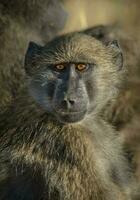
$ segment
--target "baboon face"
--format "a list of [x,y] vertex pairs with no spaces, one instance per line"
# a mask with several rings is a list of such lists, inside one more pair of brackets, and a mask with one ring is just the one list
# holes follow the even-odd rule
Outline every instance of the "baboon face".
[[[116,72],[119,72],[118,68],[122,65],[122,61],[119,53],[114,55],[112,52],[116,52],[112,48],[119,49],[115,45],[113,48],[104,46],[103,44],[91,37],[86,35],[80,34],[69,34],[71,35],[62,36],[50,42],[44,47],[39,46],[31,42],[27,51],[25,61],[25,70],[29,77],[29,89],[31,94],[34,98],[46,111],[51,113],[60,121],[64,123],[70,123],[77,122],[83,119],[87,115],[85,114],[95,113],[110,99],[113,93],[115,94],[117,90],[115,87],[116,82],[113,76],[114,73],[116,77]],[[118,66],[115,66],[117,62]]]

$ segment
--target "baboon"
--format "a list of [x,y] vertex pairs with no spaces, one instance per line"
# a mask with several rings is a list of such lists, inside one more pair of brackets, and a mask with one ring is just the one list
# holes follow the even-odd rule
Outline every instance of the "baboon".
[[44,43],[55,37],[58,33],[63,27],[67,18],[67,14],[59,1],[55,0],[27,0],[29,1],[23,0],[1,0],[0,3],[0,111],[4,109],[4,106],[8,105],[12,100],[18,93],[20,89],[24,84],[24,67],[22,67],[24,63],[24,55],[29,42],[31,39],[40,42]]
[[127,161],[123,153],[121,141],[116,132],[109,123],[105,122],[100,115],[101,110],[111,99],[115,99],[120,91],[125,75],[125,70],[123,67],[123,57],[117,41],[113,41],[105,44],[88,35],[80,33],[73,33],[60,36],[51,41],[44,46],[30,42],[25,58],[25,69],[27,77],[27,81],[25,87],[9,107],[0,114],[0,200],[15,200],[17,199],[28,200],[126,200],[131,199],[130,195],[129,186],[131,179],[131,174],[128,168]]
[[124,139],[124,145],[129,154],[128,155],[132,161],[134,170],[137,178],[140,184],[140,123],[139,125],[140,117],[140,94],[139,96],[140,90],[140,51],[139,53],[140,45],[140,40],[139,35],[135,35],[131,33],[127,33],[120,27],[112,25],[114,26],[98,26],[90,28],[84,31],[85,33],[90,35],[102,41],[107,41],[111,39],[118,39],[124,55],[124,64],[127,71],[127,75],[124,88],[120,94],[118,98],[114,103],[110,103],[104,108],[103,113],[103,117],[108,121],[113,124],[115,128],[119,131],[121,135]]

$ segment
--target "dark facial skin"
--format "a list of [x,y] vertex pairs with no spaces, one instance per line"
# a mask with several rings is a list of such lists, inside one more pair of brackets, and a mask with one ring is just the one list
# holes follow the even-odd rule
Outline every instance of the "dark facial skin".
[[55,92],[53,96],[53,107],[56,115],[61,121],[66,122],[76,122],[84,118],[84,116],[86,113],[88,109],[88,95],[85,89],[86,87],[85,85],[90,76],[91,66],[90,64],[76,63],[64,63],[62,64],[57,65],[50,67],[53,73],[54,73],[57,78],[57,82],[55,88]]
[[[72,35],[68,36],[66,35],[51,41],[47,46],[43,47],[31,42],[25,57],[25,68],[26,72],[29,77],[29,90],[31,95],[39,104],[43,109],[50,113],[58,120],[63,123],[71,123],[78,122],[85,118],[86,115],[99,113],[102,108],[112,97],[114,98],[117,93],[117,89],[115,85],[119,85],[118,81],[121,76],[122,55],[116,42],[113,43],[108,46],[104,46],[103,44],[89,36],[83,35]],[[119,77],[116,84],[114,77],[117,73]]]

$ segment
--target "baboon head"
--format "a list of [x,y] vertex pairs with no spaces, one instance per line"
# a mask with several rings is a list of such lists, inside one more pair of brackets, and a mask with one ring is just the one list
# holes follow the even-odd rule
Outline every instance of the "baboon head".
[[29,90],[34,99],[48,112],[52,114],[58,120],[64,123],[69,123],[81,121],[83,119],[88,115],[93,114],[97,114],[110,99],[114,99],[117,95],[121,85],[123,71],[122,64],[122,53],[118,45],[117,41],[109,42],[109,44],[104,44],[101,42],[90,36],[78,33],[72,33],[67,35],[61,36],[53,40],[44,46],[40,46],[32,42],[30,42],[25,59],[25,71],[29,78]]

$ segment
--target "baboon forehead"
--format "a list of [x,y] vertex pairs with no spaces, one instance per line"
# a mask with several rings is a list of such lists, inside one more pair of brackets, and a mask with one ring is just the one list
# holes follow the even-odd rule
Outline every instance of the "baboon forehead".
[[61,52],[70,51],[74,51],[74,50],[78,52],[83,50],[84,51],[92,49],[92,50],[97,49],[103,50],[104,49],[104,45],[98,40],[88,35],[80,33],[73,33],[69,34],[66,35],[62,36],[61,36],[51,41],[46,47],[47,51],[49,47],[54,51],[63,51]]
[[52,41],[47,45],[45,46],[43,56],[46,60],[46,61],[50,62],[55,61],[57,64],[57,60],[59,62],[76,62],[80,61],[89,62],[93,62],[96,57],[101,57],[101,56],[105,57],[107,53],[107,51],[105,47],[101,42],[90,36],[83,34],[69,34],[71,35],[62,36]]

